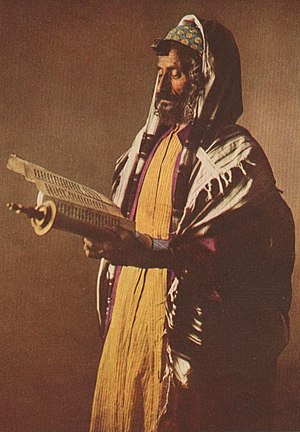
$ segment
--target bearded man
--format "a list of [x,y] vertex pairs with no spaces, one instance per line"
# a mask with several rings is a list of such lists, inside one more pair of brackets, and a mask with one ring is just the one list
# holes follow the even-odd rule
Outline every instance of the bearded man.
[[238,51],[231,33],[220,24],[187,16],[161,40],[156,40],[153,47],[158,57],[158,74],[154,95],[146,125],[138,135],[131,148],[117,162],[112,195],[125,216],[136,222],[136,233],[113,227],[106,227],[113,237],[112,241],[84,239],[86,256],[101,258],[99,278],[100,316],[105,315],[104,342],[95,391],[90,432],[175,432],[272,430],[272,408],[277,359],[288,340],[291,275],[294,258],[294,227],[291,213],[277,190],[271,168],[261,148],[248,131],[235,124],[242,112],[240,65]]

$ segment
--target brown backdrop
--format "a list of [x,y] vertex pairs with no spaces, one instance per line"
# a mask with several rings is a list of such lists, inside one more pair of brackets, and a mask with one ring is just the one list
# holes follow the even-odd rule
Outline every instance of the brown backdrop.
[[[188,13],[219,20],[233,31],[240,49],[242,64],[245,112],[241,120],[263,146],[272,164],[279,187],[293,210],[297,222],[300,218],[299,161],[297,148],[299,109],[297,98],[299,91],[297,52],[299,42],[297,1],[269,0],[154,1],[54,0],[2,0],[0,4],[1,34],[1,100],[0,104],[1,162],[1,313],[1,391],[0,430],[4,432],[84,432],[87,428],[100,347],[95,306],[95,286],[97,263],[83,257],[81,238],[53,231],[42,239],[35,236],[27,220],[8,213],[4,203],[11,201],[33,204],[35,200],[35,188],[5,168],[9,153],[16,153],[43,166],[108,194],[114,160],[127,147],[146,118],[156,72],[155,58],[149,47],[154,38],[162,35]],[[300,399],[299,332],[299,261],[295,270],[294,299],[292,311],[292,335],[290,344],[282,357],[279,377],[278,430],[300,430],[298,414]]]

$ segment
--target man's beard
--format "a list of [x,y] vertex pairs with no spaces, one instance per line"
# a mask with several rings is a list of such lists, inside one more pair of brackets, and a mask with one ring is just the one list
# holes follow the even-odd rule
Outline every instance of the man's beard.
[[193,115],[193,109],[188,105],[189,97],[188,91],[180,95],[173,95],[163,91],[156,94],[155,103],[155,107],[163,124],[170,126],[177,124],[181,124],[186,123],[192,119]]

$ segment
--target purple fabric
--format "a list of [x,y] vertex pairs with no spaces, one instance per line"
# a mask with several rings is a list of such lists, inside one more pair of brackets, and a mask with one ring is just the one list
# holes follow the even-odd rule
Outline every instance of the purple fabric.
[[207,249],[211,252],[214,253],[216,253],[216,240],[214,238],[204,237],[200,239],[199,238],[199,242]]
[[112,289],[111,294],[111,298],[106,318],[104,336],[106,337],[109,327],[111,320],[116,293],[117,286],[121,271],[122,266],[117,266],[115,275]]
[[178,172],[179,167],[181,158],[182,151],[178,154],[177,159],[175,163],[175,166],[173,174],[172,187],[172,203],[174,207],[175,194],[176,184],[176,183]]
[[189,124],[182,129],[178,132],[178,136],[181,142],[182,143],[186,143],[192,126],[190,122]]

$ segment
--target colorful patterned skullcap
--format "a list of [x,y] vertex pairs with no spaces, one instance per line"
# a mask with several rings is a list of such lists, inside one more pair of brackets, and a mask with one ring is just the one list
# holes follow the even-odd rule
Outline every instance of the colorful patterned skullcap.
[[169,31],[167,35],[162,39],[166,41],[170,40],[178,42],[202,53],[203,49],[203,42],[201,33],[199,29],[193,22],[185,21],[184,24],[176,26],[176,27]]

